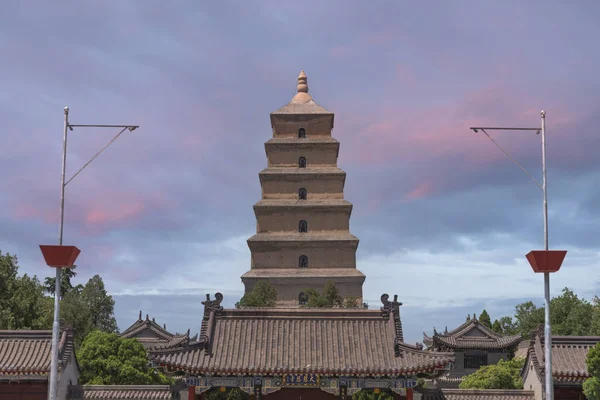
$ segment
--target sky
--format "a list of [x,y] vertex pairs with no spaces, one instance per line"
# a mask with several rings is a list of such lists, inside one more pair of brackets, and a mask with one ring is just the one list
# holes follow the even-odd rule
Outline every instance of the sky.
[[[561,271],[551,276],[551,294],[556,295],[566,286],[590,300],[600,288],[600,165],[597,121],[600,115],[597,39],[600,35],[600,4],[593,1],[414,2],[334,0],[328,1],[173,1],[46,2],[27,0],[0,4],[0,121],[0,251],[18,254],[21,272],[44,278],[54,272],[44,265],[38,245],[58,243],[63,107],[69,106],[71,124],[133,124],[141,128],[123,134],[66,187],[64,243],[80,247],[76,284],[99,273],[116,302],[115,313],[121,331],[135,321],[140,309],[174,332],[199,331],[205,294],[222,292],[225,306],[232,307],[244,292],[240,276],[251,267],[247,240],[256,230],[252,205],[260,199],[259,171],[266,167],[264,144],[272,135],[269,114],[293,98],[300,69],[306,71],[310,91],[316,102],[335,113],[334,137],[341,142],[339,166],[347,172],[345,198],[354,204],[350,231],[360,239],[356,266],[367,275],[363,296],[372,309],[380,307],[381,293],[398,294],[407,343],[422,340],[422,331],[457,327],[468,315],[486,309],[493,319],[513,314],[515,304],[529,300],[543,306],[543,277],[533,273],[524,256],[531,250],[543,248],[542,191],[483,134],[470,131],[471,126],[540,127],[540,110],[546,110],[550,249],[569,250]],[[490,132],[498,144],[541,181],[541,137],[533,132]],[[116,134],[119,129],[76,129],[69,133],[67,171],[69,178]]]

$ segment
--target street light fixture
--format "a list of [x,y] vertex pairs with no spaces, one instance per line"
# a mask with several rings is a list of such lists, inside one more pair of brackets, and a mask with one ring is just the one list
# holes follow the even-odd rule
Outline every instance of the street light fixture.
[[[50,379],[48,396],[49,400],[56,400],[57,394],[58,368],[59,321],[60,311],[61,283],[61,274],[62,268],[68,268],[72,267],[79,253],[79,249],[74,246],[63,246],[64,211],[65,195],[65,187],[70,182],[86,167],[96,158],[126,130],[132,131],[140,127],[133,125],[75,125],[69,124],[68,118],[69,112],[69,108],[65,106],[64,113],[63,148],[62,161],[61,188],[60,211],[59,240],[58,246],[41,245],[40,248],[48,265],[56,268],[54,310],[54,315],[52,335]],[[67,139],[67,130],[73,131],[73,128],[122,128],[122,130],[85,164],[67,181],[65,181],[66,173]]]
[[[550,273],[558,271],[566,254],[565,250],[556,250],[550,251],[548,244],[548,218],[547,195],[546,162],[546,147],[545,120],[546,112],[541,110],[541,125],[539,128],[501,127],[470,127],[476,133],[481,131],[509,158],[542,189],[543,193],[544,240],[544,250],[532,251],[526,255],[526,256],[535,273],[543,272],[544,276],[545,310],[544,338],[545,372],[545,391],[547,400],[554,400],[552,368],[552,357],[551,344],[552,346],[550,315]],[[534,131],[541,135],[542,143],[542,185],[520,164],[487,133],[488,130],[501,130]]]

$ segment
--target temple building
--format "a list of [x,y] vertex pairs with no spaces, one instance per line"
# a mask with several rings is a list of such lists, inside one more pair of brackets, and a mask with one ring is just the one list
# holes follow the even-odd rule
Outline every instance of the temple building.
[[[0,399],[17,399],[44,400],[48,399],[49,384],[48,380],[50,371],[52,330],[0,330]],[[57,395],[59,400],[65,400],[70,386],[78,383],[80,372],[75,353],[74,333],[71,327],[63,325],[60,333],[58,355],[58,374]]]
[[273,137],[266,144],[268,167],[259,174],[263,197],[254,207],[257,220],[257,233],[247,241],[251,251],[251,269],[241,277],[247,293],[260,280],[270,281],[278,291],[277,307],[225,309],[220,305],[224,297],[218,292],[212,301],[207,294],[199,337],[169,348],[153,348],[148,351],[152,362],[172,374],[184,374],[187,378],[189,400],[203,399],[207,391],[238,388],[260,400],[263,396],[269,399],[347,399],[359,390],[387,391],[396,398],[412,398],[417,376],[434,377],[446,371],[454,360],[453,353],[423,351],[423,345],[411,345],[404,342],[400,312],[401,303],[385,294],[381,296],[382,308],[371,310],[360,308],[316,308],[300,307],[306,300],[305,289],[322,290],[327,281],[335,282],[344,298],[353,297],[362,302],[362,285],[366,276],[356,269],[357,238],[350,234],[349,221],[352,205],[343,196],[345,173],[337,167],[339,143],[331,137],[334,115],[315,103],[308,91],[306,75],[301,71],[297,87],[298,91],[290,103],[271,114]]
[[265,143],[268,166],[259,175],[263,198],[253,206],[257,222],[256,234],[247,240],[251,254],[251,269],[242,276],[246,293],[253,289],[257,281],[266,280],[273,284],[278,293],[278,306],[286,307],[303,305],[307,301],[306,288],[322,290],[328,281],[335,283],[344,298],[353,297],[362,305],[362,286],[366,276],[356,268],[356,252],[359,240],[350,233],[349,226],[352,204],[344,199],[344,188],[346,173],[337,166],[340,143],[331,136],[334,125],[334,114],[316,103],[309,92],[306,74],[302,71],[298,78],[297,93],[288,104],[270,114],[273,137]]
[[435,380],[437,386],[443,388],[457,388],[465,376],[474,372],[483,366],[497,363],[500,359],[507,359],[512,352],[516,349],[522,339],[520,335],[504,335],[497,333],[480,322],[474,313],[473,318],[467,317],[467,321],[451,331],[446,330],[440,334],[434,329],[434,333],[431,337],[423,332],[423,342],[430,351],[454,352],[456,359],[454,368]]
[[386,294],[381,296],[382,306],[379,310],[331,308],[257,308],[225,309],[220,305],[224,297],[218,292],[212,301],[207,294],[199,339],[174,348],[149,350],[151,360],[168,373],[183,373],[187,375],[189,400],[202,399],[204,393],[211,389],[239,388],[257,399],[264,397],[271,400],[284,399],[288,400],[305,399],[319,400],[332,399],[347,399],[361,389],[387,391],[398,399],[411,399],[418,375],[433,376],[444,372],[455,359],[452,353],[423,351],[421,346],[404,343],[399,303],[396,295],[392,302]]
[[157,348],[168,348],[180,345],[190,340],[190,329],[184,334],[173,334],[166,330],[166,323],[161,327],[155,320],[154,318],[150,319],[147,313],[145,319],[142,319],[142,311],[140,311],[138,318],[134,323],[119,335],[125,338],[136,338],[146,349]]
[[[554,387],[554,398],[562,400],[581,400],[585,399],[582,388],[583,383],[590,375],[587,369],[586,360],[589,350],[597,345],[600,341],[600,336],[552,336],[552,371]],[[524,382],[524,389],[534,391],[536,400],[543,400],[545,396],[545,366],[544,343],[544,328],[542,324],[532,335],[529,346],[526,361],[521,374]]]

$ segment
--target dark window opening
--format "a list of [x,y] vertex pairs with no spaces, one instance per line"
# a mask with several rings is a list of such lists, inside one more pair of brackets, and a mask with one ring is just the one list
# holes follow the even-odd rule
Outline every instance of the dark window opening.
[[299,258],[299,268],[307,268],[308,266],[308,257],[305,255],[301,255]]
[[300,128],[298,131],[298,138],[306,138],[306,132],[304,128]]
[[302,305],[306,305],[308,302],[308,296],[303,292],[302,291],[299,295],[298,300],[299,298],[299,304]]
[[299,232],[302,233],[306,233],[308,231],[307,222],[305,220],[301,220],[299,223]]
[[298,192],[298,198],[301,200],[306,200],[307,198],[307,190],[304,188],[300,188]]
[[478,369],[483,366],[487,365],[487,355],[471,355],[465,354],[464,357],[464,368],[467,369]]
[[306,163],[307,165],[306,158],[304,157],[300,157],[299,160],[299,168],[306,168]]

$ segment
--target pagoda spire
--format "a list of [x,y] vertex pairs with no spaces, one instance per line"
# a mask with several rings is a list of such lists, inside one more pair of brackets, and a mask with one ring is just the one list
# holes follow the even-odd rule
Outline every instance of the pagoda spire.
[[297,79],[297,93],[292,99],[290,103],[293,104],[303,104],[307,103],[312,100],[312,96],[308,93],[309,89],[308,88],[307,77],[303,69],[299,75]]

